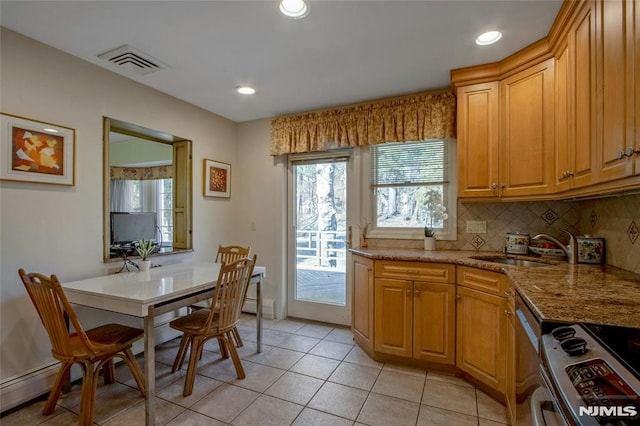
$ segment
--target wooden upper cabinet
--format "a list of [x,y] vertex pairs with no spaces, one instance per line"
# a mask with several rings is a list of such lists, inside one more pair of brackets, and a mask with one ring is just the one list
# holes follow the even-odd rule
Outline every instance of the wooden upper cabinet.
[[458,183],[458,197],[498,197],[498,174],[499,130],[498,121],[499,117],[498,101],[499,103],[498,82],[490,82],[461,87],[457,91]]
[[634,52],[634,6],[635,1],[613,1],[599,0],[595,2],[596,22],[596,69],[598,117],[596,146],[597,150],[597,181],[603,182],[633,175],[634,160],[622,155],[627,149],[635,146],[634,105],[635,99],[634,62],[637,63],[637,52]]
[[594,182],[594,173],[596,161],[595,139],[596,133],[596,88],[595,13],[592,2],[586,2],[570,32],[570,44],[573,54],[570,72],[572,85],[571,90],[572,103],[571,108],[573,116],[572,125],[573,168],[571,170],[574,188],[590,185]]
[[596,132],[596,107],[595,102],[596,92],[595,15],[593,2],[583,2],[556,55],[555,72],[555,100],[556,176],[556,193],[593,184],[596,160],[595,136]]
[[633,159],[634,165],[634,175],[640,175],[640,83],[637,82],[640,80],[640,4],[637,2],[633,2],[635,20],[634,25],[633,37],[634,51],[634,73],[633,80],[635,83],[635,114],[635,134],[634,143],[632,147],[635,152]]
[[555,174],[554,129],[554,59],[550,59],[508,77],[500,82],[500,114],[501,118],[499,184],[501,196],[506,197],[550,194],[554,192]]
[[572,188],[571,171],[574,161],[574,149],[573,136],[571,132],[572,127],[571,94],[572,83],[570,74],[571,60],[571,52],[569,48],[569,44],[565,42],[556,56],[555,71],[555,143],[556,150],[555,188],[558,193]]

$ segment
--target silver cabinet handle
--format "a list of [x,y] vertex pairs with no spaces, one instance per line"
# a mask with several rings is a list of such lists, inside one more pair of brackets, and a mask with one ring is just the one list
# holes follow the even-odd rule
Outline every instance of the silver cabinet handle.
[[497,189],[497,185],[498,187],[497,182],[496,184],[495,182],[491,184],[491,188],[493,189]]
[[625,156],[625,152],[621,150],[619,150],[617,155],[617,159],[621,159]]
[[417,296],[419,296],[420,292],[419,290],[415,290],[414,294]]
[[628,147],[623,154],[626,157],[631,157],[635,154],[640,154],[640,149],[635,149],[631,147]]
[[411,295],[411,289],[406,289],[406,293],[407,295]]

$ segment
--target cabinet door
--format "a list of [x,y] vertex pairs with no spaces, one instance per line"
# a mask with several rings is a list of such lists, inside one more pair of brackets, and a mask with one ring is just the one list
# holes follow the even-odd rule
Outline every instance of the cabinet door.
[[596,32],[594,2],[585,2],[570,30],[569,37],[570,48],[573,52],[570,72],[571,78],[572,119],[571,126],[572,163],[570,169],[573,188],[586,186],[594,183],[594,173],[596,161],[596,106],[595,102],[596,94]]
[[498,110],[498,82],[477,84],[459,88],[457,92],[457,101],[458,173],[458,197],[495,197],[499,196],[498,187],[498,147],[499,141]]
[[445,364],[455,365],[455,285],[420,282],[414,282],[414,319],[413,342],[413,358]]
[[456,357],[456,366],[500,393],[505,393],[505,388],[505,325],[506,318],[504,314],[505,306],[504,299],[477,291],[458,286],[457,290]]
[[619,154],[634,144],[634,119],[633,30],[633,1],[614,1],[598,0],[596,4],[597,20],[597,70],[597,82],[599,86],[598,114],[597,155],[597,180],[603,182],[629,176],[633,173],[633,162],[627,157],[620,158]]
[[550,59],[504,79],[500,84],[501,91],[500,106],[501,114],[500,155],[500,180],[501,196],[526,196],[552,193],[554,189],[555,175],[554,124],[554,60]]
[[376,351],[394,355],[408,357],[412,357],[412,308],[413,286],[411,281],[392,279],[376,278],[375,283],[375,314],[374,347]]
[[555,192],[560,192],[593,184],[596,159],[595,134],[596,136],[595,75],[596,58],[595,49],[595,14],[593,2],[583,2],[580,6],[575,19],[568,31],[567,37],[556,56],[555,71],[556,102],[555,108],[556,166],[556,183]]
[[635,83],[635,103],[634,108],[635,114],[635,130],[634,143],[632,147],[636,152],[634,159],[634,175],[640,175],[640,83],[637,82],[640,80],[640,3],[636,2],[631,2],[633,6],[633,16],[635,16],[634,29],[634,36],[633,40],[634,46],[634,73],[633,80]]
[[373,260],[353,255],[353,291],[352,328],[356,341],[370,351],[373,349],[374,319],[374,285]]
[[574,147],[572,129],[572,122],[573,118],[572,113],[571,95],[573,82],[571,76],[571,51],[569,47],[569,42],[565,40],[565,44],[560,48],[555,60],[555,137],[556,153],[555,188],[556,192],[568,191],[572,186],[571,172],[574,164]]

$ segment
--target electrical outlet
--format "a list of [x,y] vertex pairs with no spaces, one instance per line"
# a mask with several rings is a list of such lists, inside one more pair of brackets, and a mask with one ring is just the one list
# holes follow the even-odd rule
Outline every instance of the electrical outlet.
[[487,233],[486,222],[487,221],[466,221],[466,233],[475,234],[485,234]]

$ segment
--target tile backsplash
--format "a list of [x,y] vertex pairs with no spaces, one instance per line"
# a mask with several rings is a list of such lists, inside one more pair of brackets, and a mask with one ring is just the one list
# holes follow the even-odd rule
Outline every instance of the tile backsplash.
[[581,216],[580,227],[583,233],[605,238],[606,246],[606,263],[640,274],[640,194],[636,194],[581,202]]
[[[502,251],[505,244],[505,237],[508,232],[546,233],[556,237],[562,241],[568,240],[560,231],[566,229],[578,236],[586,234],[606,238],[606,263],[640,274],[640,195],[627,195],[596,200],[567,202],[559,201],[505,203],[458,203],[457,222],[457,241],[437,241],[437,248],[443,250],[459,250]],[[373,248],[422,248],[423,244],[422,240],[401,240],[369,239],[369,246]],[[466,221],[486,221],[486,233],[480,234],[466,233]]]

